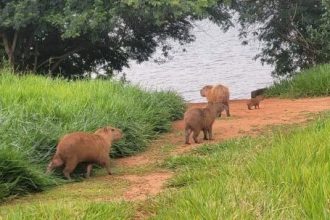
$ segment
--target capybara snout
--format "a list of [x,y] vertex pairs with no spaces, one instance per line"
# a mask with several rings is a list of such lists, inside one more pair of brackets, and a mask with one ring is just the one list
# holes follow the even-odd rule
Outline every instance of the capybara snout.
[[112,143],[119,140],[124,136],[121,130],[117,128],[111,126],[107,126],[97,130],[93,133],[85,132],[74,132],[66,135],[61,138],[57,146],[56,152],[52,160],[49,164],[47,168],[47,172],[51,171],[55,168],[64,165],[64,171],[63,169],[64,176],[70,179],[70,175],[74,170],[78,164],[82,162],[87,163],[87,168],[86,177],[89,177],[92,169],[93,164],[97,163],[103,167],[105,167],[109,174],[111,174],[110,169],[110,159],[109,155]]
[[106,126],[108,127],[101,128],[95,131],[95,134],[98,134],[106,136],[112,138],[113,141],[117,141],[123,138],[123,134],[121,129],[115,128],[111,126]]

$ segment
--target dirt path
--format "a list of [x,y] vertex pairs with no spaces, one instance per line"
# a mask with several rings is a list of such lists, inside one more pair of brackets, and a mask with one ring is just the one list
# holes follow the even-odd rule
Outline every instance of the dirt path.
[[[314,113],[330,110],[330,97],[325,98],[313,98],[293,100],[279,99],[266,99],[260,105],[260,109],[254,110],[248,110],[246,104],[246,100],[234,100],[230,102],[231,117],[227,118],[224,113],[221,119],[217,119],[213,127],[215,141],[203,141],[206,143],[220,142],[232,138],[247,135],[256,135],[271,125],[290,124],[303,122],[313,118]],[[195,144],[189,145],[184,145],[184,122],[181,120],[173,123],[172,131],[152,143],[148,150],[135,156],[119,159],[115,161],[115,166],[126,167],[133,167],[144,166],[151,164],[160,163],[166,157],[162,151],[161,146],[169,146],[170,155],[181,154],[199,146]],[[128,200],[137,200],[144,199],[148,196],[152,196],[157,194],[161,191],[163,183],[173,175],[165,171],[161,172],[157,171],[146,174],[138,175],[122,175],[120,178],[126,179],[131,183],[121,198]],[[201,107],[206,105],[201,103],[199,104],[190,104],[189,108]],[[201,140],[202,134],[199,135]]]
[[[102,169],[96,176],[78,183],[65,184],[43,193],[31,195],[14,201],[13,204],[35,201],[39,202],[56,201],[65,198],[70,200],[71,198],[78,199],[86,198],[89,200],[99,201],[126,200],[130,201],[143,200],[150,196],[157,195],[164,187],[164,183],[174,174],[167,170],[161,169],[159,165],[170,155],[175,155],[184,153],[198,146],[197,144],[184,145],[184,133],[183,129],[184,125],[183,121],[175,121],[173,125],[172,131],[159,137],[158,139],[152,142],[146,151],[137,155],[112,161],[113,171],[114,175],[108,177]],[[246,135],[257,135],[271,125],[288,124],[303,122],[314,117],[314,113],[330,110],[330,97],[326,98],[302,99],[295,100],[271,99],[264,100],[261,104],[259,110],[248,110],[246,104],[246,100],[235,100],[230,102],[231,117],[226,117],[224,113],[222,118],[216,120],[213,128],[215,140],[203,142],[208,143],[220,142],[228,139]],[[190,104],[190,108],[205,106],[205,104]]]

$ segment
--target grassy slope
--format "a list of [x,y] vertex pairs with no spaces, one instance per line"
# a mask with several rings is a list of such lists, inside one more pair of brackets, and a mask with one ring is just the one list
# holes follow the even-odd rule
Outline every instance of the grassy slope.
[[323,96],[330,96],[330,64],[326,64],[324,65],[320,65],[310,69],[304,71],[291,79],[281,81],[277,83],[270,87],[267,93],[268,96],[278,96],[286,98],[310,97]]
[[[64,216],[79,219],[84,219],[85,212],[95,219],[99,216],[110,219],[118,215],[110,210],[118,210],[119,219],[130,219],[138,213],[146,213],[154,219],[254,219],[258,218],[267,219],[328,219],[330,215],[329,201],[330,193],[330,167],[329,163],[330,155],[330,120],[329,115],[320,118],[303,128],[285,127],[279,128],[263,136],[256,138],[245,137],[214,145],[204,145],[189,154],[169,157],[161,166],[172,170],[176,173],[175,177],[168,182],[169,190],[158,196],[145,202],[129,203],[109,202],[105,203],[99,202],[90,203],[88,195],[65,196],[59,205],[58,198],[62,195],[55,195],[51,193],[48,199],[37,202],[25,203],[21,205],[9,204],[0,208],[0,214],[9,219],[14,219],[19,216],[25,216],[25,219],[34,219],[41,216],[48,219],[53,219]],[[63,208],[63,215],[57,212]],[[127,215],[123,215],[123,209],[127,211]],[[51,196],[55,196],[56,200],[52,200]],[[92,205],[93,209],[88,208]]]
[[69,82],[59,79],[55,80],[31,75],[19,77],[8,74],[6,70],[0,70],[0,140],[0,199],[13,194],[20,194],[31,191],[38,191],[45,186],[51,185],[59,181],[43,174],[45,167],[54,151],[58,138],[66,133],[74,131],[92,131],[107,124],[111,124],[122,129],[126,137],[112,148],[112,156],[125,156],[143,150],[150,139],[155,137],[157,133],[167,131],[170,127],[171,120],[181,117],[184,110],[184,104],[181,98],[173,92],[158,92],[150,93],[133,86],[111,81],[83,81]]
[[330,119],[322,117],[306,128],[297,128],[290,132],[285,128],[264,137],[256,138],[243,138],[216,145],[206,145],[198,149],[192,154],[170,158],[166,163],[167,167],[176,170],[177,175],[169,184],[174,187],[183,187],[178,191],[174,191],[150,203],[150,212],[156,214],[155,219],[192,219],[196,218],[205,219],[254,219],[258,218],[275,219],[330,219],[330,208],[329,204],[330,190]]

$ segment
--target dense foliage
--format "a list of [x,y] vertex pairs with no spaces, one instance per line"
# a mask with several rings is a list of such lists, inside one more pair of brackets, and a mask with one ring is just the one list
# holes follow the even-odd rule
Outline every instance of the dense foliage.
[[1,95],[0,106],[0,200],[6,196],[40,190],[53,183],[51,177],[45,175],[45,168],[54,152],[57,141],[64,134],[75,131],[93,131],[100,127],[110,124],[123,130],[124,138],[113,146],[111,154],[115,157],[130,155],[143,150],[149,141],[160,133],[170,129],[171,121],[182,117],[185,107],[182,98],[171,92],[147,92],[136,87],[111,81],[104,81],[100,80],[69,82],[59,79],[44,78],[36,76],[26,76],[20,77],[8,74],[4,70],[0,70],[0,91]]
[[126,0],[122,1],[114,0],[109,1],[101,0],[54,0],[50,1],[20,0],[6,0],[0,2],[0,56],[4,56],[8,59],[11,66],[20,71],[30,71],[47,74],[60,74],[68,77],[73,75],[80,76],[85,73],[101,69],[110,75],[115,70],[119,70],[128,65],[128,59],[136,60],[140,62],[148,59],[157,46],[162,46],[165,56],[170,48],[166,43],[166,39],[171,38],[182,43],[190,42],[195,39],[190,32],[192,20],[197,19],[208,18],[225,27],[229,24],[229,16],[226,11],[226,5],[223,0],[219,1],[213,0],[184,1],[180,0],[154,0],[150,1],[138,0]]
[[315,97],[324,96],[330,96],[330,64],[323,65],[319,65],[315,67],[302,71],[301,73],[289,78],[286,78],[274,83],[274,85],[270,86],[267,91],[267,96],[272,96],[288,98]]
[[256,58],[260,58],[262,62],[275,65],[273,74],[277,76],[290,75],[294,74],[298,70],[303,69],[317,64],[330,62],[330,5],[329,1],[315,0],[294,0],[290,1],[276,0],[258,0],[260,1],[251,0],[245,1],[237,0],[234,7],[239,13],[239,20],[242,26],[241,36],[250,38],[251,34],[261,41],[262,51]]

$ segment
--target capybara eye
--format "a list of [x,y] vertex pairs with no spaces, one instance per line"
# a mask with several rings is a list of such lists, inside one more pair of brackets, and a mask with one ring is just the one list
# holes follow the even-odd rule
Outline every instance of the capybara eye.
[[116,130],[112,128],[111,131],[115,131]]

